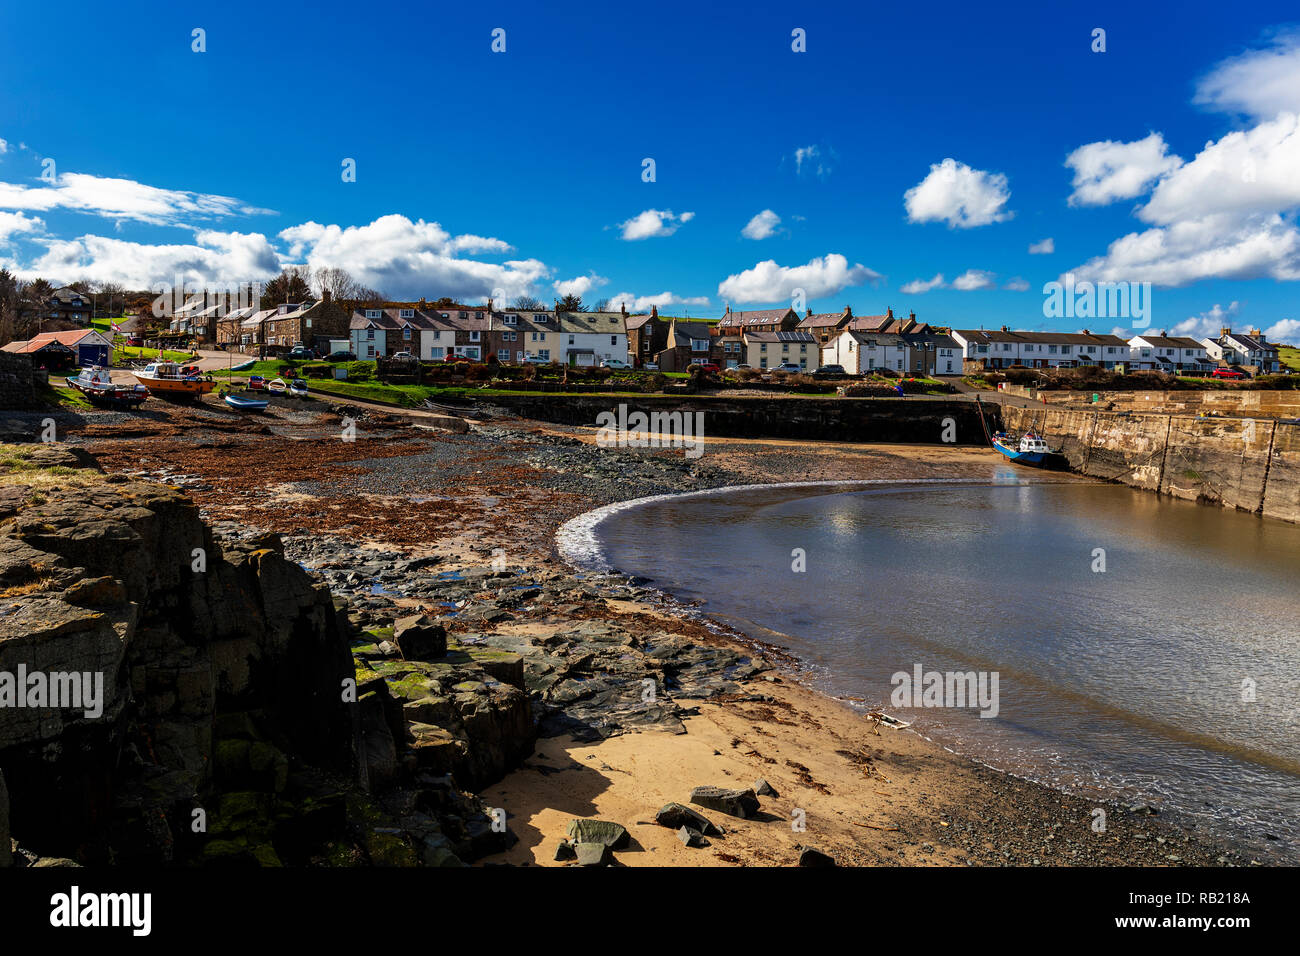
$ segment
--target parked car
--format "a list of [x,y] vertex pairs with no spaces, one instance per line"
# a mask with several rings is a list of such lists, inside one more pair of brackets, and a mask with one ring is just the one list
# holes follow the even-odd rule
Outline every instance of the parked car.
[[293,360],[304,360],[313,359],[317,356],[313,350],[304,346],[295,346],[285,355],[286,359]]
[[550,358],[544,358],[534,355],[526,355],[521,361],[525,364],[550,364]]
[[734,370],[753,370],[753,366],[747,363],[741,363],[734,366]]
[[412,359],[415,357],[410,351],[400,351],[392,355],[390,358],[407,360]]
[[357,357],[353,352],[347,351],[335,351],[326,356],[324,360],[328,362],[349,362],[356,361]]
[[446,363],[459,363],[472,364],[474,360],[466,356],[460,355],[450,355],[445,358]]
[[600,367],[618,370],[623,370],[631,368],[630,364],[618,359],[606,359],[600,363]]
[[1216,367],[1211,373],[1211,378],[1228,379],[1242,379],[1249,378],[1249,374],[1239,369],[1224,367]]
[[656,371],[660,369],[658,363],[650,362],[645,362],[641,367],[645,370],[652,370]]
[[779,371],[789,373],[801,373],[803,370],[798,364],[790,362],[784,362],[779,365],[767,370],[770,371]]
[[719,373],[721,368],[714,362],[692,362],[687,367],[688,372],[692,369],[699,368],[706,372]]
[[816,375],[836,376],[848,374],[843,366],[839,364],[832,364],[822,366],[816,369],[813,374]]

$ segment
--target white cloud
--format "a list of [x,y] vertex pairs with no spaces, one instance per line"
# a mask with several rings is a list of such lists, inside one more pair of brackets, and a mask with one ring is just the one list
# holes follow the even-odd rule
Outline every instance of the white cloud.
[[950,158],[945,158],[940,164],[931,165],[929,174],[916,186],[904,193],[905,206],[910,222],[946,221],[951,228],[971,228],[1010,219],[1014,213],[1003,210],[1011,195],[1005,174],[977,170]]
[[17,234],[37,233],[44,231],[44,222],[38,217],[29,217],[20,212],[13,213],[5,212],[0,212],[0,245],[5,245],[10,242],[10,237]]
[[1053,238],[1049,237],[1039,242],[1030,244],[1028,250],[1028,254],[1038,255],[1053,254],[1055,251]]
[[835,151],[828,148],[824,149],[816,145],[797,148],[794,153],[796,175],[812,174],[823,179],[830,175],[834,168],[832,164],[836,157]]
[[766,239],[774,234],[781,221],[780,216],[770,209],[765,209],[754,216],[742,230],[742,236],[755,240]]
[[616,310],[621,306],[625,307],[630,314],[648,313],[653,306],[660,310],[674,306],[705,307],[709,305],[709,297],[683,297],[670,292],[664,292],[656,295],[640,296],[625,292],[609,297],[610,308]]
[[913,280],[900,287],[900,291],[905,294],[921,294],[944,286],[944,278],[943,274],[936,274],[931,280]]
[[1027,280],[1020,277],[1014,277],[1005,284],[1003,288],[1009,291],[1023,292],[1029,290],[1030,286]]
[[162,189],[130,180],[64,172],[53,185],[29,186],[0,182],[0,208],[46,211],[62,208],[89,213],[111,219],[134,221],[155,225],[184,225],[192,219],[208,219],[268,212],[250,206],[234,198],[181,190]]
[[9,149],[9,145],[7,141],[0,137],[0,155],[7,153]]
[[512,248],[501,240],[470,236],[453,237],[436,222],[414,221],[392,213],[367,225],[345,227],[310,222],[281,231],[279,237],[289,243],[289,259],[296,260],[305,255],[308,267],[342,266],[361,283],[400,299],[433,293],[463,300],[492,296],[501,302],[532,292],[533,283],[549,277],[550,269],[536,259],[492,263],[459,258],[456,253],[468,248],[502,252]]
[[1108,204],[1117,200],[1134,198],[1144,193],[1151,183],[1180,166],[1183,162],[1179,157],[1167,154],[1168,147],[1160,133],[1154,132],[1143,139],[1127,143],[1108,140],[1086,144],[1077,148],[1066,158],[1065,165],[1074,170],[1073,191],[1068,201],[1071,206]]
[[671,210],[648,209],[634,217],[619,224],[623,240],[635,240],[672,235],[681,225],[691,220],[694,216],[694,212],[686,212],[678,216],[673,214]]
[[585,276],[579,276],[570,280],[559,280],[553,283],[553,287],[558,295],[562,297],[569,295],[583,296],[592,290],[606,284],[609,280],[592,273]]
[[1231,326],[1233,317],[1239,312],[1239,303],[1233,300],[1226,309],[1216,303],[1211,309],[1176,324],[1168,329],[1169,334],[1177,336],[1186,336],[1199,339],[1205,337],[1217,337],[1222,327]]
[[1199,83],[1193,103],[1224,112],[1241,113],[1257,119],[1272,119],[1282,112],[1300,112],[1300,31],[1289,31],[1275,35],[1270,48],[1250,51],[1221,62]]
[[880,274],[860,264],[850,265],[842,254],[830,254],[823,257],[818,257],[801,266],[788,267],[780,266],[773,260],[766,260],[745,271],[730,276],[719,284],[718,295],[741,304],[766,303],[789,299],[795,289],[802,289],[809,300],[837,293],[845,288],[880,279]]
[[953,289],[961,291],[970,291],[986,289],[994,287],[994,273],[982,270],[970,269],[953,280],[951,285]]
[[1277,342],[1290,345],[1300,345],[1300,320],[1292,319],[1283,319],[1264,330],[1267,340],[1271,342]]
[[218,283],[256,280],[272,276],[280,270],[281,260],[269,240],[263,234],[222,233],[200,230],[191,244],[147,244],[91,235],[69,240],[42,240],[46,251],[24,268],[14,263],[13,272],[23,278],[42,277],[54,281],[94,280],[119,282],[130,288],[147,288],[163,283],[174,283],[178,278],[187,283],[214,285]]

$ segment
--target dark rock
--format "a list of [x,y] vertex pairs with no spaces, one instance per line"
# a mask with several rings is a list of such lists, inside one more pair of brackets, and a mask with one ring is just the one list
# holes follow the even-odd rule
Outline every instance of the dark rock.
[[611,848],[606,843],[578,842],[573,845],[575,857],[580,866],[606,866],[613,862],[613,854]]
[[566,840],[561,840],[556,848],[554,856],[554,861],[564,861],[576,859],[576,854],[573,845]]
[[729,789],[712,786],[702,786],[694,789],[691,796],[691,803],[741,818],[751,818],[759,812],[759,801],[753,789]]
[[394,639],[401,651],[404,659],[426,661],[445,657],[447,649],[446,631],[443,626],[436,623],[426,615],[418,614],[398,619],[394,625]]
[[800,853],[798,865],[802,867],[832,867],[836,866],[834,859],[812,847],[803,847]]
[[757,795],[775,798],[779,796],[778,792],[764,778],[759,778],[755,783],[753,789]]
[[700,831],[683,825],[677,832],[678,839],[685,845],[692,848],[700,848],[710,846],[709,842]]
[[592,843],[599,843],[615,849],[621,849],[627,846],[630,836],[625,827],[616,823],[594,819],[572,819],[565,830],[573,844]]
[[658,825],[674,829],[688,827],[708,835],[722,835],[722,830],[700,813],[684,805],[677,803],[669,803],[656,812],[655,821]]

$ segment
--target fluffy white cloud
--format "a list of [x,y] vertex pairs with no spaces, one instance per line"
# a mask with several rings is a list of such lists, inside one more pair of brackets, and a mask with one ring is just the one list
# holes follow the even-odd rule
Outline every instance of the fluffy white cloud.
[[1065,165],[1074,170],[1073,191],[1068,201],[1071,206],[1108,204],[1117,200],[1133,198],[1144,193],[1151,183],[1182,164],[1181,158],[1167,154],[1168,147],[1160,133],[1154,132],[1143,139],[1127,143],[1108,140],[1086,144],[1077,148],[1066,157]]
[[1004,174],[978,170],[950,158],[945,158],[940,164],[931,165],[929,174],[916,186],[904,193],[905,208],[910,222],[945,221],[952,228],[970,228],[1007,220],[1014,214],[1004,208],[1010,197],[1007,178]]
[[994,273],[982,270],[970,269],[953,280],[951,288],[961,291],[971,291],[991,288],[995,286]]
[[671,210],[647,209],[636,216],[619,224],[623,240],[635,240],[672,235],[681,225],[691,220],[694,216],[694,212],[686,212],[675,216]]
[[238,215],[249,215],[266,212],[229,197],[178,190],[163,189],[130,180],[65,172],[52,184],[32,186],[0,182],[0,208],[40,211],[67,209],[89,213],[116,220],[136,221],[156,225],[182,225],[194,219],[210,219]]
[[1049,237],[1039,242],[1030,244],[1028,248],[1028,253],[1036,255],[1041,254],[1053,254],[1055,250],[1054,247],[1054,239]]
[[1230,326],[1232,318],[1239,312],[1239,303],[1233,300],[1226,309],[1216,303],[1211,309],[1176,324],[1169,329],[1169,334],[1177,336],[1187,336],[1199,339],[1203,337],[1217,337],[1222,327]]
[[1280,112],[1300,112],[1300,32],[1290,31],[1276,35],[1268,49],[1250,51],[1221,62],[1199,83],[1194,100],[1198,105],[1227,112],[1242,113],[1258,119],[1272,119]]
[[9,149],[9,145],[7,141],[0,137],[0,155],[7,153]]
[[670,292],[664,292],[657,295],[639,296],[626,292],[609,297],[610,308],[616,310],[621,306],[625,307],[629,313],[648,313],[653,306],[661,310],[675,306],[706,307],[710,304],[708,297],[683,297]]
[[742,236],[749,239],[758,240],[766,239],[774,234],[781,221],[780,216],[770,209],[765,209],[753,217],[742,230]]
[[917,279],[907,283],[900,287],[900,291],[905,294],[921,294],[944,286],[944,278],[943,274],[936,274],[932,279],[926,280]]
[[1023,292],[1029,290],[1030,286],[1027,280],[1020,277],[1014,277],[1005,284],[1003,288],[1009,291]]
[[562,297],[569,295],[583,296],[594,289],[606,284],[609,280],[592,273],[585,276],[579,276],[570,280],[559,280],[553,283],[553,287],[558,295]]
[[398,298],[435,294],[460,299],[484,299],[491,296],[500,302],[531,293],[533,284],[548,277],[551,271],[540,261],[533,259],[492,263],[457,257],[465,249],[507,252],[511,247],[501,240],[470,236],[453,237],[436,222],[412,221],[401,215],[394,214],[381,217],[368,225],[343,227],[310,222],[284,230],[278,235],[289,244],[289,259],[297,260],[305,256],[308,267],[342,266],[360,282]]
[[200,231],[195,235],[195,242],[183,244],[148,244],[90,235],[71,240],[42,240],[45,252],[26,266],[12,265],[13,271],[22,278],[42,277],[55,281],[82,279],[118,282],[132,288],[147,288],[162,284],[176,284],[178,279],[186,284],[211,285],[268,278],[281,270],[281,259],[265,235]]
[[44,222],[38,217],[29,217],[20,212],[14,213],[0,212],[0,245],[5,245],[10,242],[10,237],[19,234],[38,233],[44,230]]
[[880,279],[880,274],[861,264],[850,265],[842,254],[831,254],[815,258],[804,265],[791,267],[780,266],[774,260],[766,260],[743,272],[729,276],[719,284],[718,295],[740,304],[773,302],[789,299],[796,289],[802,289],[806,298],[811,299],[838,293],[845,288]]
[[1283,319],[1263,331],[1269,341],[1292,345],[1300,345],[1300,320],[1292,319]]

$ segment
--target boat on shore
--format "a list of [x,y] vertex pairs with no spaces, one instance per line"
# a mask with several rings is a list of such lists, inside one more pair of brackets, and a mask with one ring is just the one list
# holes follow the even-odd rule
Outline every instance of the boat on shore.
[[269,404],[268,400],[235,395],[222,390],[220,396],[226,405],[238,411],[253,412],[265,411]]
[[148,387],[142,384],[131,386],[112,382],[109,370],[100,366],[82,368],[77,376],[66,378],[66,385],[87,396],[93,403],[111,407],[136,407],[143,403],[150,395]]
[[293,397],[300,398],[307,398],[309,393],[309,389],[306,381],[302,379],[293,379],[288,386],[288,394]]
[[1050,448],[1046,440],[1034,431],[1029,431],[1018,439],[1007,432],[997,432],[992,439],[993,447],[1014,463],[1040,467],[1054,462],[1060,458],[1060,451]]
[[197,397],[212,391],[216,387],[211,375],[205,376],[196,365],[183,366],[173,362],[155,362],[148,365],[144,370],[133,372],[134,376],[152,392],[164,398],[187,399]]
[[265,384],[265,388],[273,393],[282,394],[288,390],[288,384],[282,379],[278,377]]

